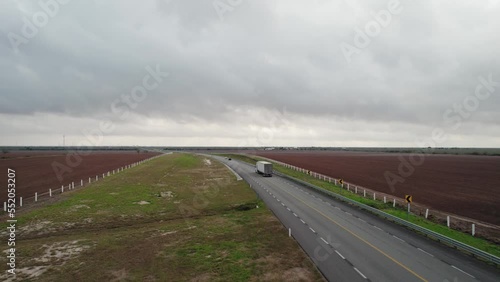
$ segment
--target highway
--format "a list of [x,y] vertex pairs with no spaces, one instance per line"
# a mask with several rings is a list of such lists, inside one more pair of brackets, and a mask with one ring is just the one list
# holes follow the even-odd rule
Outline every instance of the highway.
[[212,156],[232,169],[251,185],[251,186],[287,229],[290,228],[293,237],[310,257],[328,281],[438,281],[442,282],[483,281],[500,281],[500,271],[493,267],[453,249],[357,208],[315,192],[279,176],[263,177],[255,172],[255,167],[243,162]]

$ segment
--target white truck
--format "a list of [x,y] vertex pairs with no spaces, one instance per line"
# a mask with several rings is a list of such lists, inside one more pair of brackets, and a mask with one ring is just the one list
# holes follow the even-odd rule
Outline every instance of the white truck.
[[267,176],[271,177],[273,172],[273,167],[272,163],[264,161],[258,161],[256,164],[256,172],[263,175],[263,176]]

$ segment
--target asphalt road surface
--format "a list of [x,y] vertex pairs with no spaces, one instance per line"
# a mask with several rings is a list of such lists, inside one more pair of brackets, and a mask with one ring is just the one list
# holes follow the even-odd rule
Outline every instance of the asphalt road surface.
[[287,229],[291,228],[291,234],[313,261],[326,278],[331,281],[432,281],[449,282],[476,281],[500,281],[500,270],[479,261],[456,250],[429,239],[360,209],[322,195],[279,176],[264,177],[256,173],[254,166],[235,160],[230,160],[220,157],[214,157],[227,165],[248,182],[251,186]]

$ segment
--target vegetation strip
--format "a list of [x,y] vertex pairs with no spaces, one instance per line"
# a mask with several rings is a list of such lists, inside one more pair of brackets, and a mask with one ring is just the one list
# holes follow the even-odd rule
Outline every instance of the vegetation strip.
[[[257,200],[255,194],[246,182],[236,180],[233,174],[218,162],[204,162],[204,158],[187,154],[173,154],[156,159],[118,175],[113,175],[82,190],[69,192],[58,201],[38,209],[34,209],[19,216],[18,259],[17,278],[21,280],[53,281],[106,280],[156,280],[163,281],[198,280],[237,281],[254,280],[290,280],[298,277],[303,280],[321,281],[322,277],[310,260],[262,202]],[[6,258],[0,258],[0,263],[6,263]],[[5,224],[0,227],[5,231]],[[8,278],[0,275],[0,279]]]

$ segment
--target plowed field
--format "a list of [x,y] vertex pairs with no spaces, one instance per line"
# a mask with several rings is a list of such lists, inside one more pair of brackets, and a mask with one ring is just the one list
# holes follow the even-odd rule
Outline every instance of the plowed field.
[[[426,155],[421,164],[413,165],[409,162],[410,154],[367,153],[353,152],[323,151],[258,151],[254,154],[281,161],[329,176],[343,179],[351,183],[392,195],[403,198],[405,194],[413,195],[413,201],[426,205],[433,209],[451,213],[495,224],[500,226],[500,156],[440,155]],[[403,181],[396,182],[392,190],[385,175],[390,174],[406,176]],[[413,173],[401,174],[399,170],[402,163],[404,158],[414,169]],[[402,169],[403,173],[411,171]]]
[[7,172],[8,168],[16,170],[16,197],[31,197],[36,192],[40,193],[47,192],[50,187],[51,189],[60,188],[62,184],[66,186],[73,182],[79,185],[82,178],[86,184],[89,177],[94,177],[129,164],[155,156],[158,153],[138,153],[135,151],[101,151],[91,152],[87,155],[81,155],[81,160],[76,156],[69,157],[66,152],[56,151],[31,151],[27,152],[13,152],[0,155],[0,182],[4,188],[0,194],[0,202],[6,201],[7,197]]

